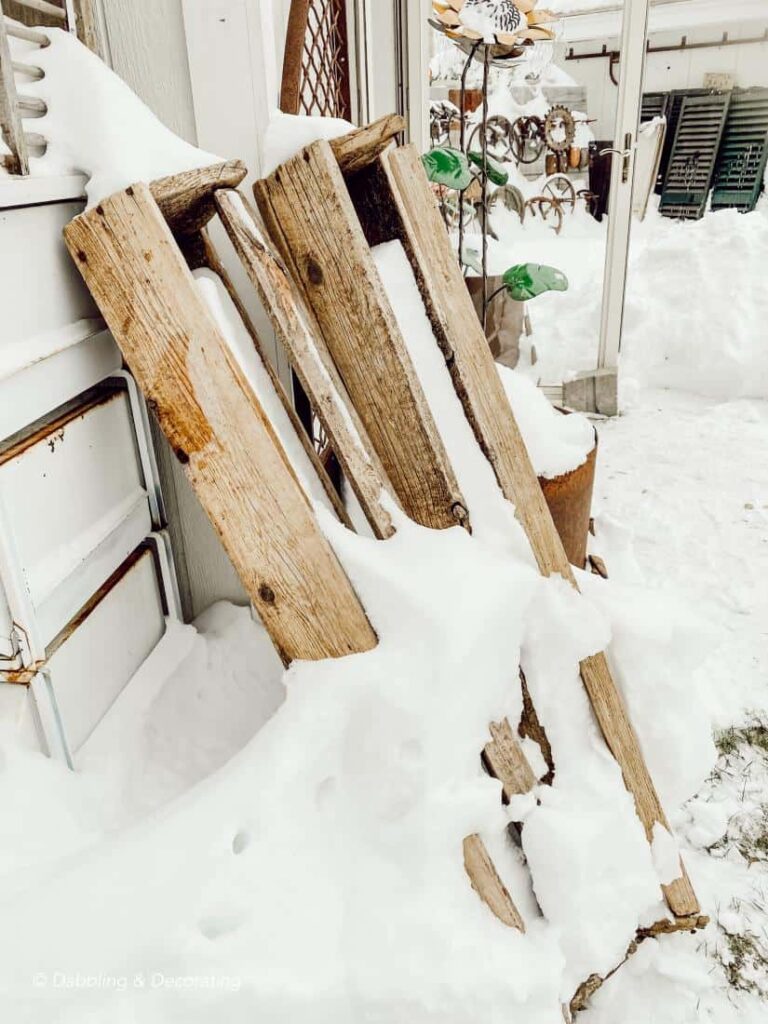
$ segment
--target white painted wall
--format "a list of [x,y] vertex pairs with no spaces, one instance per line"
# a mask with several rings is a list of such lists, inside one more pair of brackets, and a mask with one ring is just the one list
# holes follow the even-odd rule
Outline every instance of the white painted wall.
[[[762,43],[647,54],[644,91],[648,92],[703,87],[705,74],[709,72],[724,72],[733,75],[736,87],[768,86],[768,41]],[[612,139],[617,89],[610,80],[608,59],[563,61],[561,56],[559,63],[579,84],[588,88],[588,113],[598,121],[593,127],[598,138]],[[744,39],[761,34],[768,26],[768,4],[764,24],[751,21],[735,25],[729,23],[655,33],[649,37],[651,47],[678,45],[684,33],[689,44],[718,40],[726,30],[731,40]],[[576,52],[600,51],[604,43],[610,51],[620,48],[617,37],[601,37],[572,44]],[[563,57],[568,49],[567,45],[561,47]]]

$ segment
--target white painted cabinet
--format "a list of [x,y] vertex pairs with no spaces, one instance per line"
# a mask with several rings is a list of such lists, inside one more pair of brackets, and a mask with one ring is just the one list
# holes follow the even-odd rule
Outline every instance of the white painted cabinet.
[[[64,246],[61,228],[82,209],[82,201],[63,194],[61,202],[34,203],[37,182],[10,182],[0,184],[0,244],[0,640],[0,719],[27,733],[27,722],[37,721],[39,743],[51,753],[70,761],[164,635],[167,616],[179,616],[178,593],[145,408],[129,375],[123,371],[120,352],[105,327]],[[55,199],[53,182],[47,182],[46,200]]]
[[48,423],[37,427],[0,452],[0,499],[5,511],[5,524],[35,612],[41,642],[47,646],[103,583],[137,547],[153,528],[136,445],[127,391],[107,386],[79,398]]

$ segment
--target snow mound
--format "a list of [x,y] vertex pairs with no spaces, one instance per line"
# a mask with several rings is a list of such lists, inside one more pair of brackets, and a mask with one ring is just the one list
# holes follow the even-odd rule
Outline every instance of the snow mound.
[[89,179],[86,188],[89,207],[111,194],[137,181],[150,182],[159,178],[221,162],[220,158],[199,149],[180,139],[164,126],[121,79],[70,33],[60,29],[45,28],[51,45],[41,48],[10,39],[15,60],[40,66],[46,76],[40,80],[25,82],[23,93],[42,99],[48,107],[47,115],[26,124],[47,138],[48,146],[45,155],[30,161],[32,174],[39,175],[85,174]]

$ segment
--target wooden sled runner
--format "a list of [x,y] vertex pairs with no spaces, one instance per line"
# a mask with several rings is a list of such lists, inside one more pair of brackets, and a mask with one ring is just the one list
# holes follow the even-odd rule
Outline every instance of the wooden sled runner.
[[[410,517],[429,527],[471,526],[466,505],[370,253],[370,244],[399,239],[408,255],[439,344],[468,419],[506,497],[513,501],[542,573],[558,573],[576,585],[488,349],[418,158],[412,147],[387,148],[402,122],[392,117],[335,142],[313,144],[255,187],[266,233],[236,187],[245,170],[232,164],[200,172],[193,187],[179,178],[128,188],[77,219],[65,230],[67,244],[140,385],[187,473],[284,662],[331,657],[372,649],[378,641],[358,597],[320,529],[287,454],[195,286],[189,267],[210,266],[228,283],[215,251],[201,232],[210,216],[219,216],[331,442],[376,537],[390,537],[394,530],[385,495],[399,503]],[[582,678],[607,744],[620,766],[650,841],[655,823],[667,824],[634,732],[603,654],[582,663]],[[492,723],[484,759],[508,797],[530,791],[538,784],[512,726]],[[524,930],[525,924],[478,835],[464,840],[464,863],[473,885],[492,911],[507,925]],[[672,915],[664,929],[689,929],[701,925],[698,903],[682,863],[680,877],[664,890]],[[331,493],[321,465],[315,460],[315,471]],[[273,377],[274,389],[290,404]]]

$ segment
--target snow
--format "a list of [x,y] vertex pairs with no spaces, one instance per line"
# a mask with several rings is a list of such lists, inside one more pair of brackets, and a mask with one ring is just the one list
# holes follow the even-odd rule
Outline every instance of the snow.
[[353,124],[345,119],[286,114],[279,111],[273,111],[265,135],[264,150],[261,166],[262,176],[267,177],[280,165],[312,143],[320,139],[331,140],[345,135],[355,128]]
[[30,158],[31,172],[36,175],[60,175],[83,172],[88,178],[86,189],[89,208],[111,194],[137,181],[149,182],[162,177],[220,162],[220,158],[198,149],[180,139],[167,129],[118,76],[70,33],[60,29],[45,28],[51,43],[44,49],[10,38],[14,59],[41,67],[45,75],[41,80],[24,82],[24,94],[42,99],[48,107],[47,114],[26,125],[46,137],[48,145],[44,156]]
[[[768,200],[763,199],[749,217],[732,210],[719,211],[695,222],[679,222],[659,216],[657,198],[652,196],[646,220],[633,223],[622,348],[620,385],[625,408],[639,389],[664,387],[685,390],[716,399],[768,397],[768,348],[763,344],[764,326],[768,319],[768,292],[754,285],[754,273],[768,247]],[[558,266],[569,279],[568,293],[545,295],[529,305],[537,361],[533,367],[520,365],[534,379],[553,384],[596,365],[607,221],[598,223],[579,206],[574,214],[566,214],[562,232],[558,237],[547,223],[532,217],[521,227],[515,215],[498,212],[493,221],[502,236],[513,238],[515,243],[491,245],[491,273],[500,273],[519,259]]]
[[[245,609],[216,605],[192,627],[174,626],[79,754],[76,775],[23,746],[7,721],[0,733],[0,973],[5,1015],[16,1024],[249,1023],[332,1024],[561,1024],[561,1005],[591,973],[607,974],[623,960],[639,922],[649,926],[665,914],[659,884],[674,877],[680,850],[711,922],[703,937],[680,935],[645,942],[594,998],[584,1023],[759,1024],[768,959],[737,963],[738,939],[759,944],[768,889],[766,861],[751,855],[750,834],[765,806],[768,757],[751,757],[746,739],[722,747],[716,770],[711,725],[731,726],[740,707],[765,714],[768,495],[764,296],[755,287],[766,240],[766,205],[750,216],[710,215],[698,225],[674,225],[652,216],[635,234],[624,370],[633,378],[628,415],[602,424],[593,550],[608,562],[610,580],[579,573],[582,598],[560,578],[543,580],[461,412],[402,247],[379,246],[373,255],[469,506],[474,530],[426,531],[393,509],[396,535],[386,542],[352,534],[334,518],[222,283],[208,271],[197,272],[197,286],[265,408],[380,639],[376,650],[334,661],[297,663],[284,673],[263,629]],[[545,408],[527,376],[569,373],[593,357],[604,228],[576,213],[558,239],[546,225],[528,227],[491,253],[502,269],[522,259],[556,264],[571,277],[571,292],[541,296],[532,307],[538,359],[501,374],[540,473],[579,466],[593,442],[589,423]],[[656,828],[650,847],[579,682],[578,661],[606,648],[673,829]],[[502,806],[500,786],[480,768],[489,722],[521,717],[520,666],[556,756],[554,783]],[[462,866],[462,840],[479,833],[527,924],[525,935],[501,926],[471,889]],[[83,134],[94,191],[121,176]],[[297,126],[281,126],[271,149],[298,144]],[[548,767],[527,741],[537,776]],[[648,390],[660,382],[699,393]],[[148,164],[169,152],[160,142]]]
[[0,381],[10,377],[22,370],[71,347],[96,333],[103,325],[101,318],[86,318],[46,331],[20,341],[13,341],[0,347]]
[[329,510],[333,507],[315,469],[299,439],[268,372],[224,284],[212,270],[200,269],[192,272],[199,290],[223,336],[228,343],[274,429],[305,491],[314,503]]

